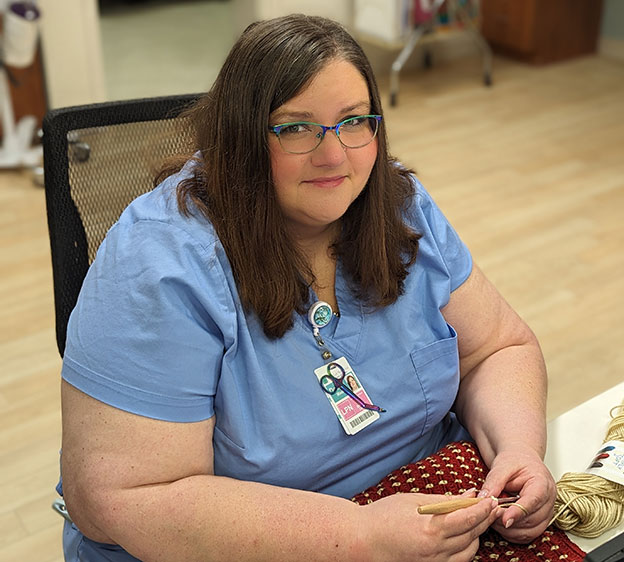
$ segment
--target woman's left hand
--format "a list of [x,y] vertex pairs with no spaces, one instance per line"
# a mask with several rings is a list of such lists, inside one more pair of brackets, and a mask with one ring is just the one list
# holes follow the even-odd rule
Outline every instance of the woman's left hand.
[[[556,496],[556,485],[552,475],[536,451],[527,446],[517,445],[505,449],[496,455],[479,496],[498,496],[503,492],[512,495],[518,495],[517,505],[512,504],[504,510],[504,514],[491,526],[507,540],[517,543],[528,543],[541,534],[547,527],[553,515],[553,509]],[[518,506],[523,506],[526,512]]]

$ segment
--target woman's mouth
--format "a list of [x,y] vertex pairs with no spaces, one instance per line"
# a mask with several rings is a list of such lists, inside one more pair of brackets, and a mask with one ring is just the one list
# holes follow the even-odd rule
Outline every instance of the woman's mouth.
[[339,186],[344,180],[347,176],[341,175],[340,176],[324,177],[318,177],[306,180],[302,183],[311,184],[316,187],[325,188],[331,188]]

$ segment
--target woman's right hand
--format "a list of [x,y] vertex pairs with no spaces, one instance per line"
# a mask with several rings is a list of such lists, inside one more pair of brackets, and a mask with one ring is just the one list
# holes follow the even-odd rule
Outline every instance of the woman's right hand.
[[[392,495],[362,507],[361,513],[365,522],[360,529],[362,543],[369,555],[364,558],[381,562],[390,561],[397,562],[418,560],[420,562],[468,562],[472,560],[479,546],[479,536],[484,533],[500,514],[501,509],[495,501],[484,500],[472,506],[446,514],[432,515],[420,515],[416,509],[421,505],[454,499],[458,496],[450,496],[410,493]],[[472,497],[465,494],[461,497]]]

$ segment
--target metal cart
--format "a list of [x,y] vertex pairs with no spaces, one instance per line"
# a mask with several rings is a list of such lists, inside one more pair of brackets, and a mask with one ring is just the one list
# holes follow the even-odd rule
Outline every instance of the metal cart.
[[[427,35],[435,33],[440,24],[438,17],[441,9],[444,5],[448,21],[446,25],[463,29],[474,39],[482,54],[483,62],[483,81],[486,86],[492,86],[492,52],[488,44],[479,31],[474,20],[474,15],[469,12],[469,8],[478,8],[478,2],[469,3],[458,0],[433,0],[428,11],[424,14],[420,13],[418,19],[415,18],[416,14],[410,13],[411,20],[415,22],[400,53],[391,66],[390,83],[390,105],[394,107],[397,103],[399,88],[399,74],[415,48],[422,39]],[[432,65],[430,52],[425,49],[424,58],[424,63],[427,68]]]

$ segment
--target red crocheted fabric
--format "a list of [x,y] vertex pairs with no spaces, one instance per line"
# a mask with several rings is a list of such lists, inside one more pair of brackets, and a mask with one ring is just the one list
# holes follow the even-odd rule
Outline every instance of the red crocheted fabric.
[[[389,474],[376,485],[369,488],[353,497],[352,501],[364,505],[393,494],[414,492],[440,494],[459,494],[473,487],[481,489],[488,471],[474,443],[462,441],[449,444],[436,453],[418,462],[403,466]],[[569,562],[582,561],[586,554],[567,537],[566,533],[552,526],[530,544],[521,545],[508,542],[494,530],[490,529],[480,537],[480,546],[473,560],[478,561],[521,562],[553,562],[564,560]]]

